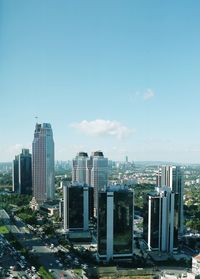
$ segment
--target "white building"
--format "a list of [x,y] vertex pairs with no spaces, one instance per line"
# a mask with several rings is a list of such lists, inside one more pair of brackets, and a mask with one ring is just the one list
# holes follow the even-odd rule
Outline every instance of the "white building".
[[77,182],[82,184],[86,183],[88,185],[93,187],[94,189],[94,213],[96,216],[97,202],[97,197],[98,191],[106,189],[108,181],[108,159],[104,157],[103,152],[99,151],[96,151],[91,154],[90,159],[87,154],[88,153],[83,152],[79,152],[76,157],[73,161],[72,177],[72,181],[73,183]]
[[94,186],[94,202],[95,216],[98,202],[98,192],[104,190],[106,190],[108,182],[108,159],[104,157],[103,152],[99,151],[96,151],[92,153],[91,157],[92,163],[91,176],[91,180],[90,184],[93,188]]
[[72,176],[72,182],[85,183],[87,183],[86,179],[87,171],[87,166],[88,154],[85,152],[79,152],[73,161]]
[[54,176],[54,146],[53,133],[50,124],[46,123],[40,124],[37,123],[35,128],[34,137],[32,145],[32,174],[33,192],[33,196],[37,201],[37,202],[41,203],[47,200],[53,200],[54,198],[55,187]]
[[199,279],[200,277],[200,254],[194,257],[192,257],[192,272],[187,273],[187,278],[190,279]]
[[183,175],[181,167],[177,166],[162,166],[159,170],[157,177],[157,186],[160,187],[164,187],[166,186],[170,188],[177,196],[176,204],[178,208],[178,228],[179,234],[183,234],[184,226],[184,222],[183,203],[183,196],[184,186]]

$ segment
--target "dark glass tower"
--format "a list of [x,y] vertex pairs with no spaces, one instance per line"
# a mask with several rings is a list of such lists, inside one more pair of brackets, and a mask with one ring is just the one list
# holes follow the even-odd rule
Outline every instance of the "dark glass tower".
[[98,197],[98,254],[99,260],[105,260],[109,261],[110,259],[131,257],[133,253],[133,213],[134,209],[133,204],[133,199],[134,197],[133,192],[126,189],[115,190],[108,189],[110,190],[99,192]]
[[22,153],[16,156],[15,155],[15,160],[13,162],[13,191],[16,193],[20,194],[24,194],[31,195],[32,193],[32,167],[31,154],[30,154],[28,149],[22,149]]
[[89,221],[91,217],[92,219],[93,213],[93,188],[86,185],[72,185],[74,184],[70,185],[63,186],[64,198],[64,229],[65,231],[72,230],[70,231],[77,230],[82,230],[87,231],[89,228]]

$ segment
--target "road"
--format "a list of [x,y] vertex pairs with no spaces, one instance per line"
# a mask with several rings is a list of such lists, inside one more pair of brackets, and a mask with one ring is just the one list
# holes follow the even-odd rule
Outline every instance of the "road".
[[29,251],[32,250],[31,253],[35,256],[37,256],[39,261],[47,270],[51,270],[52,272],[52,276],[57,279],[64,278],[64,274],[66,278],[71,279],[76,277],[72,272],[71,270],[65,270],[61,267],[59,265],[59,260],[55,255],[53,250],[45,246],[45,244],[43,240],[38,237],[34,236],[27,228],[25,224],[21,221],[17,220],[15,225],[11,223],[10,217],[9,216],[5,210],[0,210],[0,217],[4,219],[4,223],[10,231],[14,234],[17,239],[22,245],[24,247],[28,249]]

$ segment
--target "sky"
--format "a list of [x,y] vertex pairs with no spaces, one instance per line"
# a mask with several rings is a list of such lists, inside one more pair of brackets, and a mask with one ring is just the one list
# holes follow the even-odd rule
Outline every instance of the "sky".
[[11,161],[24,148],[31,148],[36,121],[51,123],[54,135],[55,147],[55,156],[57,160],[71,160],[78,151],[85,151],[89,154],[95,150],[102,150],[105,156],[112,160],[125,160],[126,154],[130,161],[171,161],[181,163],[200,163],[200,130],[198,126],[200,115],[200,0],[175,0],[162,1],[158,0],[59,0],[0,0],[0,162]]

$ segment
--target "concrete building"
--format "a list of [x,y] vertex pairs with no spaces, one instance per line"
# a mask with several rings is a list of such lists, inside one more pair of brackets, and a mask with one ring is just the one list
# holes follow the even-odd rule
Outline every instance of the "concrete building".
[[146,195],[144,202],[144,218],[143,233],[143,237],[146,242],[149,251],[156,250],[162,252],[169,253],[173,253],[178,247],[178,224],[177,217],[178,213],[177,209],[175,205],[176,194],[168,187],[157,188],[157,192],[152,192]]
[[108,261],[114,259],[131,258],[133,254],[133,227],[134,205],[134,196],[133,192],[124,187],[118,187],[116,186],[112,188],[109,188],[105,191],[100,191],[98,195],[97,236],[97,254],[99,261],[104,260]]
[[178,209],[178,230],[180,235],[182,235],[184,230],[184,220],[183,203],[184,205],[183,198],[184,184],[183,177],[183,173],[181,167],[177,166],[162,166],[159,170],[157,177],[157,187],[162,187],[166,186],[170,188],[176,195],[177,193],[175,204],[176,202],[176,206]]
[[199,279],[200,277],[200,254],[198,255],[197,255],[193,257],[192,258],[192,272],[188,272],[187,274],[187,278],[190,279]]
[[32,193],[32,162],[31,164],[32,159],[28,149],[22,149],[22,150],[21,154],[17,155],[13,161],[13,170],[12,174],[13,186],[13,191],[18,194],[24,194],[31,195]]
[[40,124],[37,123],[35,128],[34,137],[32,145],[32,169],[33,191],[33,195],[39,204],[45,201],[54,199],[55,186],[54,177],[54,146],[53,133],[50,124],[46,123]]

